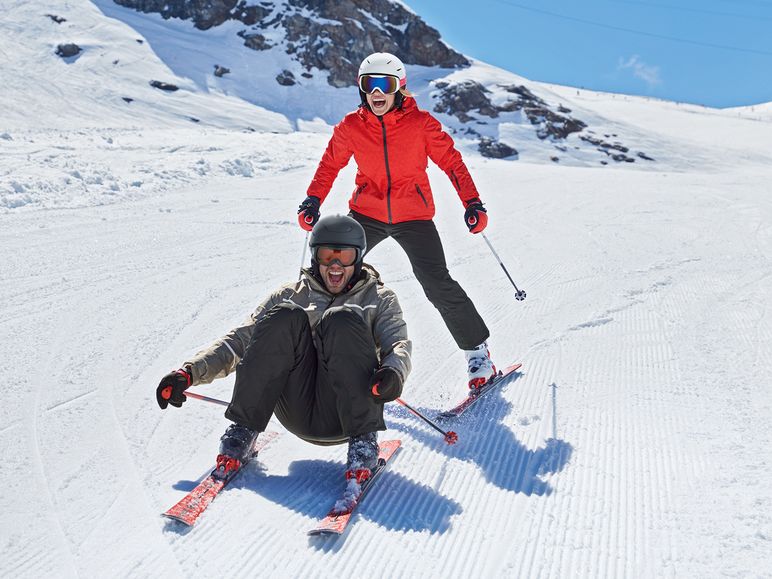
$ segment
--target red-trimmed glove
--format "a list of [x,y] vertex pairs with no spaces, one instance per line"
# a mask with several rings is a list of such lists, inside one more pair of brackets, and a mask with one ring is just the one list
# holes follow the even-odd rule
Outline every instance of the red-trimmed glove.
[[161,381],[156,391],[157,403],[161,409],[166,409],[169,404],[179,408],[187,400],[184,391],[192,384],[192,378],[189,368],[176,370],[166,375]]
[[298,211],[298,220],[300,227],[307,231],[311,231],[313,227],[320,217],[320,199],[313,196],[308,196],[300,205]]
[[482,232],[486,228],[488,220],[487,211],[478,197],[466,202],[466,210],[464,216],[465,222],[470,232],[474,234]]
[[372,385],[371,393],[377,400],[384,403],[393,401],[401,395],[403,387],[403,380],[400,374],[394,369],[387,367],[382,367],[375,371],[371,380]]

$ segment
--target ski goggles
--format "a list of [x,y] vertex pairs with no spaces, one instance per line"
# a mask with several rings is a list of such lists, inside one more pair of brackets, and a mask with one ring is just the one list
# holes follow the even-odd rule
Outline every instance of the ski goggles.
[[318,246],[314,248],[314,256],[316,261],[321,265],[327,266],[332,265],[336,260],[342,267],[348,267],[354,265],[358,260],[359,249],[354,247],[342,247]]
[[395,94],[400,88],[401,82],[397,77],[388,75],[380,75],[364,74],[359,77],[359,88],[366,94],[371,94],[378,90],[384,95],[391,94]]

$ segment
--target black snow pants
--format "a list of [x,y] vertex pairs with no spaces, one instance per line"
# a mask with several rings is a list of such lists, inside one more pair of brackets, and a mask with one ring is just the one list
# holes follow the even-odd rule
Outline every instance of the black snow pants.
[[375,246],[388,237],[394,238],[408,256],[414,274],[429,300],[440,313],[447,327],[460,349],[469,351],[487,340],[490,334],[488,329],[471,300],[460,286],[450,275],[439,234],[432,220],[417,220],[391,224],[372,219],[352,211],[350,215],[362,225],[366,234],[367,252],[371,251]]
[[233,396],[225,415],[229,419],[259,432],[264,431],[273,413],[286,429],[308,442],[322,445],[343,443],[351,436],[386,429],[383,417],[383,404],[376,401],[370,391],[372,374],[378,365],[375,342],[371,331],[359,315],[344,306],[331,308],[324,313],[313,337],[308,317],[302,308],[294,304],[284,303],[271,308],[256,325],[250,342],[237,368]]

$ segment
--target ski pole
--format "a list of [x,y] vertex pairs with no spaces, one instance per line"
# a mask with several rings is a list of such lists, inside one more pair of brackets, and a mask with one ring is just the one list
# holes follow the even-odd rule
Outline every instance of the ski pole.
[[504,265],[502,261],[483,231],[482,236],[487,244],[491,250],[493,254],[496,259],[516,291],[515,299],[519,301],[523,301],[526,297],[526,292],[522,290],[518,289],[514,281]]
[[[199,394],[186,390],[184,393],[186,397],[190,397],[195,399],[212,403],[217,404],[223,406],[229,406],[229,403],[224,401]],[[166,400],[170,400],[172,393],[172,386],[168,386],[163,389],[161,395]]]
[[443,434],[445,442],[450,445],[455,444],[458,440],[458,435],[453,431],[445,431],[435,423],[420,412],[412,407],[399,397],[395,400],[397,402],[406,408],[416,416],[424,421],[436,430]]
[[302,270],[305,263],[305,259],[306,253],[308,246],[308,242],[310,231],[306,231],[305,239],[304,241],[301,260],[300,269],[301,271],[299,275],[299,280],[302,276]]

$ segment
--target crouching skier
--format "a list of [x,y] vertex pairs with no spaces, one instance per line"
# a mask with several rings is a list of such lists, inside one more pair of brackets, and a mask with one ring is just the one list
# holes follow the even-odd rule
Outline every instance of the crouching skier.
[[[249,319],[162,379],[157,390],[157,402],[163,410],[170,404],[179,408],[186,399],[184,390],[236,372],[233,396],[224,416],[233,422],[222,436],[218,464],[231,459],[243,463],[252,458],[255,440],[266,428],[273,413],[286,429],[309,443],[323,445],[348,444],[346,477],[367,480],[377,464],[378,448],[377,431],[386,429],[383,416],[384,404],[399,397],[411,367],[411,344],[396,295],[383,285],[376,271],[362,262],[366,247],[363,227],[351,217],[337,215],[320,219],[310,235],[311,267],[302,270],[302,278],[275,291],[255,311]],[[171,396],[167,401],[162,392],[171,388]]]

